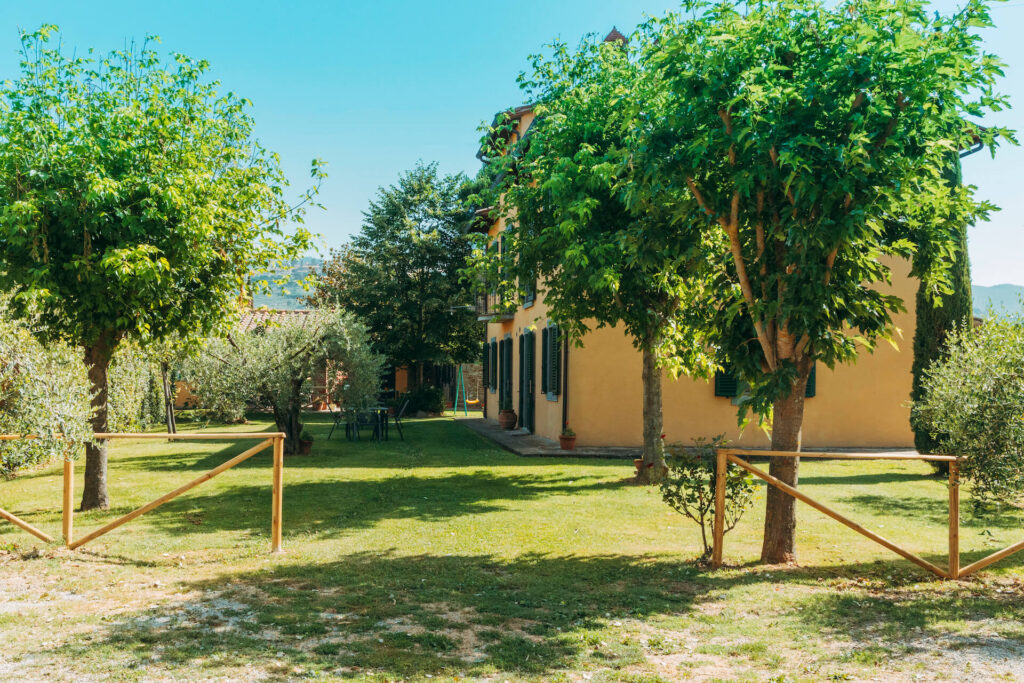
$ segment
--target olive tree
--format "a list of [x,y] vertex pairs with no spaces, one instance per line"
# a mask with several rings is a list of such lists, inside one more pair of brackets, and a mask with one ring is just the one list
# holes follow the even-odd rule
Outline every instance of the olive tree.
[[[1003,65],[982,49],[978,31],[993,24],[984,0],[970,0],[953,15],[934,14],[923,0],[848,0],[829,5],[812,0],[755,3],[686,1],[686,16],[672,15],[646,25],[648,78],[660,85],[665,97],[659,118],[640,130],[627,165],[639,176],[636,187],[656,189],[637,199],[650,208],[674,205],[679,221],[698,226],[706,234],[707,261],[719,267],[707,290],[711,314],[691,322],[707,330],[709,347],[751,386],[744,408],[771,422],[772,450],[799,451],[806,383],[816,361],[830,367],[851,361],[880,341],[894,339],[893,314],[904,309],[904,301],[883,291],[894,261],[908,261],[933,296],[950,290],[948,270],[960,237],[956,226],[985,218],[990,206],[973,198],[973,187],[951,187],[943,178],[949,154],[979,139],[992,149],[1008,130],[978,127],[966,118],[1002,108],[1007,100],[993,90]],[[794,560],[795,500],[772,487],[768,492],[762,561],[781,562]],[[775,458],[770,474],[791,485],[798,484],[798,458]]]
[[0,297],[0,434],[31,435],[38,438],[0,441],[0,476],[11,477],[21,468],[45,462],[56,457],[73,457],[90,438],[91,395],[85,369],[76,350],[60,342],[44,346],[32,336],[29,325],[8,316],[6,297]]
[[[14,291],[13,309],[22,316],[30,307],[38,312],[38,336],[48,343],[59,339],[83,348],[93,390],[93,431],[108,432],[108,368],[114,352],[128,339],[143,345],[176,334],[188,337],[207,336],[222,328],[236,309],[250,273],[273,271],[273,265],[302,255],[312,236],[300,227],[287,232],[288,218],[298,221],[316,191],[311,189],[295,208],[285,201],[286,182],[276,156],[255,143],[248,102],[207,79],[208,62],[174,53],[165,64],[148,42],[99,57],[90,52],[68,54],[54,40],[55,26],[21,35],[21,73],[0,87],[0,260],[3,264],[0,287]],[[82,509],[108,507],[105,441],[87,445]],[[313,175],[320,180],[320,164],[314,161]]]
[[913,410],[915,420],[930,436],[943,452],[965,457],[961,465],[961,474],[970,484],[970,491],[977,504],[1018,505],[1024,502],[1024,319],[1018,318],[990,318],[977,328],[970,324],[963,324],[949,334],[943,356],[924,371],[922,381],[922,398],[915,402]]
[[[341,389],[347,407],[362,408],[377,404],[383,358],[371,350],[369,335],[365,326],[348,313],[323,309],[250,331],[233,334],[227,338],[211,339],[185,372],[202,406],[220,411],[237,410],[246,405],[271,408],[279,430],[285,433],[285,449],[287,453],[297,453],[302,432],[301,408],[310,401],[312,375],[331,362],[344,376]],[[229,404],[221,395],[226,379],[234,385]]]

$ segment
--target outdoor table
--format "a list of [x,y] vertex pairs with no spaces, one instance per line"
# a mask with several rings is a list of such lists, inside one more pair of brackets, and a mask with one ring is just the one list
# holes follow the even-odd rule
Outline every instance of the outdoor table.
[[[389,423],[388,416],[389,408],[385,406],[373,406],[365,409],[342,408],[334,413],[334,426],[331,431],[332,435],[336,426],[341,423],[342,419],[346,418],[346,439],[351,440],[358,440],[359,415],[371,415],[370,425],[374,427],[374,435],[377,440],[389,440]],[[348,422],[349,416],[353,418],[353,422]]]

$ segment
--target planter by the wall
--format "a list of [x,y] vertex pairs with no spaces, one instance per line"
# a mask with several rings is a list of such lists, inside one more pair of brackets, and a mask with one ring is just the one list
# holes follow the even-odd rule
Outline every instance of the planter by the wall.
[[514,428],[517,422],[517,416],[513,409],[504,409],[499,412],[498,421],[500,427],[505,430],[510,430]]
[[559,440],[560,448],[563,450],[571,451],[575,449],[576,440],[576,436],[564,436],[560,435]]

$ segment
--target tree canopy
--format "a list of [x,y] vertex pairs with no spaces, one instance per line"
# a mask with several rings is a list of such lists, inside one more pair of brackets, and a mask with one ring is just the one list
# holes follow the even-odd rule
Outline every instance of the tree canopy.
[[487,236],[481,237],[474,252],[473,278],[499,294],[500,305],[513,311],[534,288],[542,291],[548,314],[577,343],[591,328],[621,325],[644,356],[644,458],[651,468],[663,471],[660,377],[663,368],[699,375],[711,370],[711,356],[688,327],[680,324],[682,314],[692,302],[704,267],[699,230],[682,231],[671,213],[630,201],[629,168],[625,162],[632,129],[642,124],[645,112],[627,104],[628,100],[648,95],[643,70],[629,44],[597,41],[591,36],[573,53],[562,43],[554,43],[550,56],[534,56],[531,72],[519,79],[536,117],[524,136],[513,136],[508,115],[500,116],[496,127],[488,127],[482,144],[487,176],[495,178],[476,199],[505,221],[498,250]]
[[[84,348],[95,392],[93,429],[107,432],[107,364],[123,339],[145,343],[171,335],[204,336],[227,327],[250,273],[268,271],[273,263],[296,258],[310,245],[311,234],[299,226],[288,232],[288,222],[298,224],[316,192],[315,186],[294,207],[285,200],[286,182],[277,157],[255,142],[248,101],[207,80],[208,62],[176,54],[165,64],[149,41],[104,56],[67,54],[55,43],[56,27],[48,26],[22,35],[20,75],[0,86],[0,256],[0,287],[15,292],[11,307],[19,316],[34,310],[38,319],[37,334],[47,340],[63,340]],[[88,449],[83,507],[106,507],[104,445]],[[322,164],[314,161],[312,175],[319,181]]]
[[[830,366],[854,360],[859,352],[894,336],[892,315],[904,308],[903,302],[880,287],[891,280],[894,263],[903,259],[933,295],[948,291],[950,263],[960,240],[957,225],[985,218],[993,206],[974,200],[972,187],[951,188],[943,178],[950,153],[979,141],[993,149],[1000,139],[1013,139],[1006,129],[979,126],[968,119],[1006,106],[1006,99],[994,90],[1003,64],[982,50],[977,30],[992,24],[985,2],[972,0],[952,15],[933,14],[921,0],[851,0],[831,6],[812,0],[789,0],[756,4],[685,2],[686,17],[673,14],[645,25],[649,75],[665,98],[649,126],[637,129],[628,164],[643,180],[636,200],[650,207],[674,206],[679,221],[697,225],[708,237],[708,261],[719,266],[706,289],[712,314],[692,322],[706,330],[720,360],[748,381],[751,390],[743,406],[771,419],[774,450],[800,450],[804,387],[816,360]],[[793,500],[773,489],[769,495],[763,558],[774,562],[793,559]],[[773,474],[789,484],[797,483],[795,458],[772,463]]]
[[351,242],[334,251],[316,280],[311,302],[318,306],[336,306],[351,312],[367,325],[375,349],[395,367],[410,366],[415,384],[416,370],[426,363],[442,364],[466,362],[477,358],[480,338],[474,313],[468,308],[472,296],[459,275],[469,253],[469,243],[463,231],[468,217],[461,192],[466,179],[461,175],[447,176],[439,174],[436,164],[421,164],[402,174],[394,185],[380,189],[364,215],[363,227]]

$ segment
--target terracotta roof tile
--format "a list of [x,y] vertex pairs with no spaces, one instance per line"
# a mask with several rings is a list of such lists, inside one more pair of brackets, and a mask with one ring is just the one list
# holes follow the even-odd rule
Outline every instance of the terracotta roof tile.
[[622,44],[627,44],[628,40],[622,33],[618,31],[616,27],[613,26],[613,28],[609,34],[604,38],[604,42],[618,42]]

